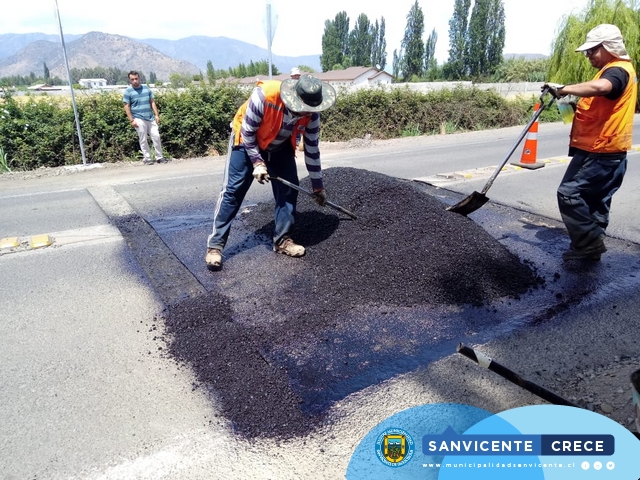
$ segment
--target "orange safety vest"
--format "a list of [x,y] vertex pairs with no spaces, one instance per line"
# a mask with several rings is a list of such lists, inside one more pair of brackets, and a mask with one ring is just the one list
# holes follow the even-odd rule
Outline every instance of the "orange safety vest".
[[603,96],[583,97],[578,101],[570,136],[570,146],[593,153],[616,153],[628,151],[632,145],[633,122],[637,97],[637,78],[636,73],[630,61],[614,60],[604,67],[595,75],[594,80],[599,79],[607,68],[622,67],[629,75],[629,81],[622,94],[618,99],[610,100]]
[[[261,87],[265,98],[263,111],[263,118],[256,135],[259,148],[264,151],[277,136],[282,126],[284,115],[285,106],[280,96],[280,91],[281,81],[273,80],[266,81],[258,81],[257,85]],[[249,101],[248,99],[238,110],[233,118],[234,144],[236,146],[242,143],[241,132],[241,126]],[[291,139],[292,146],[295,152],[296,146],[296,133],[303,133],[311,118],[306,116],[301,118],[296,122]]]

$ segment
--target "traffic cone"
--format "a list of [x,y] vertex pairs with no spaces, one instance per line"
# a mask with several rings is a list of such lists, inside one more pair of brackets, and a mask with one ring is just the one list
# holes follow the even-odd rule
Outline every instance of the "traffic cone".
[[[537,157],[537,144],[538,120],[536,120],[529,129],[525,141],[524,148],[522,153],[520,162],[511,162],[512,165],[530,169],[538,169],[544,167],[544,163],[536,161]],[[538,102],[534,106],[534,115],[538,111],[540,106]]]

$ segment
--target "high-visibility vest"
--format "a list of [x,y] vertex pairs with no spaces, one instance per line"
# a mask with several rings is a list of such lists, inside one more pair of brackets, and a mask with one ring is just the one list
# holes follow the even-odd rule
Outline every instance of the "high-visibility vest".
[[[259,148],[264,151],[277,136],[282,126],[284,116],[285,106],[280,96],[280,91],[281,81],[273,80],[266,81],[258,81],[257,85],[261,87],[265,97],[263,118],[256,135]],[[238,110],[235,115],[233,120],[234,142],[236,146],[242,143],[241,132],[241,126],[249,101],[248,99]],[[291,139],[292,146],[295,152],[296,146],[296,133],[303,133],[311,118],[304,115],[296,122]]]
[[633,122],[637,98],[637,76],[631,62],[622,60],[614,60],[601,69],[593,79],[599,79],[606,70],[613,67],[623,68],[629,75],[629,80],[622,94],[618,99],[610,100],[603,96],[583,97],[578,100],[570,136],[570,146],[593,153],[612,153],[625,152],[631,148],[632,144]]

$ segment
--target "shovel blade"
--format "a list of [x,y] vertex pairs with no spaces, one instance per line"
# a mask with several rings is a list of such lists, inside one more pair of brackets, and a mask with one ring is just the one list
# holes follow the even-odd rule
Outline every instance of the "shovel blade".
[[458,203],[454,205],[447,207],[446,210],[454,212],[465,216],[477,210],[483,206],[489,199],[486,195],[475,191],[473,193]]

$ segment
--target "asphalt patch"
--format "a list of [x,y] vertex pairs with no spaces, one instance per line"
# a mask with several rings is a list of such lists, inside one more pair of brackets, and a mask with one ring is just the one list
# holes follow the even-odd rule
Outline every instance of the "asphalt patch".
[[273,202],[246,207],[232,225],[241,240],[226,247],[224,269],[216,273],[216,287],[206,295],[169,306],[164,314],[170,355],[193,368],[200,387],[208,391],[238,432],[248,437],[287,437],[304,435],[324,421],[328,408],[348,394],[451,353],[462,335],[501,321],[485,313],[505,302],[517,301],[523,294],[544,284],[531,265],[523,262],[471,219],[446,210],[446,205],[413,182],[355,168],[330,168],[323,172],[329,200],[356,213],[357,220],[300,198],[292,238],[307,248],[307,254],[298,260],[272,253]]

